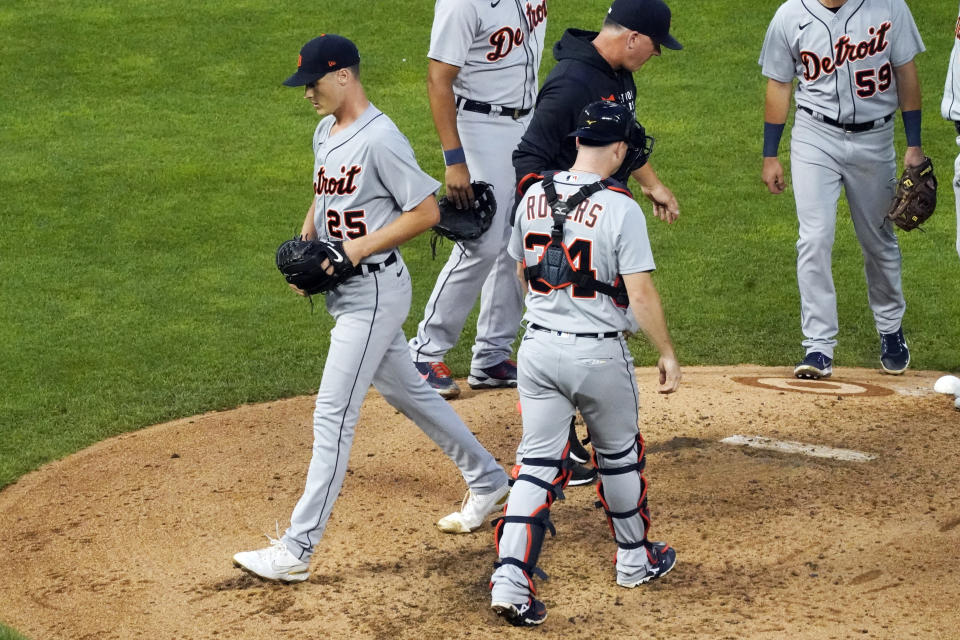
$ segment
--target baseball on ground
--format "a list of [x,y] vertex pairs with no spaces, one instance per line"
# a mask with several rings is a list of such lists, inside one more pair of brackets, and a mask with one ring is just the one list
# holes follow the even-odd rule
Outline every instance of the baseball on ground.
[[960,378],[952,375],[947,375],[939,378],[934,385],[934,389],[937,393],[957,395],[960,395]]

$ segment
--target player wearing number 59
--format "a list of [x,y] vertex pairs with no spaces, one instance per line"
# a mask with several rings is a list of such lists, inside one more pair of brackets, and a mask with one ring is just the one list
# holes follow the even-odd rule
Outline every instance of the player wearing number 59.
[[326,34],[310,41],[301,49],[297,72],[283,84],[304,87],[304,96],[322,118],[314,133],[313,198],[302,227],[303,239],[342,244],[330,259],[349,259],[354,273],[325,294],[326,308],[335,320],[313,415],[314,444],[304,492],[294,509],[286,534],[266,549],[235,554],[234,563],[242,569],[267,579],[291,582],[307,580],[310,558],[325,528],[344,479],[360,408],[371,382],[390,404],[416,423],[458,467],[470,489],[462,510],[440,520],[441,529],[464,533],[477,528],[508,492],[506,472],[475,438],[449,405],[419,376],[410,358],[402,328],[411,303],[411,279],[397,246],[434,225],[440,219],[435,194],[440,184],[419,168],[409,143],[390,119],[368,101],[359,79],[359,54],[354,44],[341,36]]
[[909,366],[910,356],[901,326],[906,307],[901,282],[901,253],[892,223],[885,216],[895,190],[897,165],[893,116],[900,108],[907,142],[904,165],[919,166],[925,158],[921,145],[921,94],[914,57],[925,49],[910,11],[903,0],[789,0],[780,6],[767,30],[759,61],[768,80],[766,92],[762,179],[771,193],[780,195],[786,188],[783,168],[778,158],[779,143],[788,114],[794,78],[798,79],[794,96],[797,109],[791,136],[791,171],[799,228],[797,247],[797,276],[801,302],[801,323],[805,356],[793,371],[798,378],[819,378],[831,376],[839,326],[831,263],[840,190],[845,190],[853,226],[863,254],[869,304],[880,339],[880,362],[885,373],[900,374]]

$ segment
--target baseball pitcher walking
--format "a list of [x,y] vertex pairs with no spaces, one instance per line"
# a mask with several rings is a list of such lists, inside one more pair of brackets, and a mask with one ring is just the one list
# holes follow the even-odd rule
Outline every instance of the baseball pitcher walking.
[[304,492],[295,507],[286,533],[265,549],[235,554],[235,565],[262,578],[290,582],[307,580],[310,558],[323,533],[344,478],[361,405],[371,382],[390,404],[416,423],[457,465],[470,489],[462,509],[439,522],[450,531],[464,532],[478,528],[508,492],[507,473],[480,444],[447,403],[419,376],[410,360],[402,327],[411,303],[411,279],[397,246],[434,225],[440,218],[434,194],[440,184],[420,170],[408,141],[387,116],[368,101],[359,79],[359,53],[351,40],[327,33],[312,40],[301,49],[297,72],[283,82],[289,86],[305,86],[305,97],[322,117],[312,138],[315,157],[313,177],[314,197],[302,225],[303,237],[343,241],[343,251],[357,268],[357,274],[325,296],[326,308],[335,321],[313,416],[314,444]]
[[801,300],[801,324],[806,355],[793,371],[798,378],[830,377],[839,327],[831,264],[840,189],[844,188],[853,224],[863,254],[869,304],[881,343],[880,361],[884,372],[901,375],[909,366],[910,354],[903,333],[902,322],[906,307],[901,284],[901,254],[892,223],[884,217],[896,187],[897,162],[893,141],[893,115],[900,106],[907,140],[904,165],[918,166],[925,158],[921,145],[921,97],[914,57],[925,49],[905,0],[789,0],[780,6],[767,30],[759,61],[767,81],[762,179],[772,194],[781,194],[786,187],[783,169],[777,157],[780,138],[787,118],[794,78],[798,79],[794,97],[797,109],[791,140],[791,169],[798,221],[797,274]]

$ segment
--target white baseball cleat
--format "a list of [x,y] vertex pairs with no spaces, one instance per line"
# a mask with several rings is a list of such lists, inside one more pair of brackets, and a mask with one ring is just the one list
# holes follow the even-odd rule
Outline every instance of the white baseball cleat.
[[234,565],[247,572],[268,580],[284,582],[301,582],[309,579],[309,564],[302,561],[289,552],[285,544],[280,540],[267,536],[272,546],[263,549],[238,553],[233,556]]
[[459,511],[449,514],[437,522],[438,529],[446,533],[469,533],[480,527],[484,522],[487,516],[502,509],[508,498],[510,487],[508,483],[491,493],[478,496],[468,489]]

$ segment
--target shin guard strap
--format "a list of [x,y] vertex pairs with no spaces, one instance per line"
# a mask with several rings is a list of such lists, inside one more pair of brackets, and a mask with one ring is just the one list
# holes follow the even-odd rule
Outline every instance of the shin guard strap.
[[494,563],[494,567],[498,568],[504,565],[511,565],[516,566],[529,576],[536,576],[544,580],[549,580],[549,576],[544,571],[538,567],[530,565],[516,558],[510,557],[505,557]]
[[525,481],[536,485],[544,489],[553,495],[557,500],[564,500],[565,496],[560,486],[540,479],[531,475],[521,473],[517,478],[516,481]]

